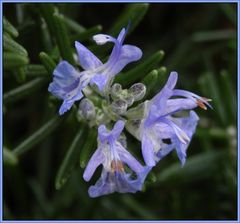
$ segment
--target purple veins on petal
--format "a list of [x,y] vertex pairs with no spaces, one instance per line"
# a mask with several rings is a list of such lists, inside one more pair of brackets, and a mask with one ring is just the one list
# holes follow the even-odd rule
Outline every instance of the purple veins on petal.
[[[100,177],[96,184],[89,187],[89,197],[96,197],[108,194],[115,192],[124,193],[134,193],[141,190],[145,179],[148,173],[152,169],[149,167],[145,167],[140,164],[122,145],[118,140],[122,131],[124,127],[124,122],[118,120],[111,131],[108,131],[105,125],[99,126],[98,131],[98,147],[97,149],[91,158],[84,172],[83,176],[84,180],[89,181],[94,173],[97,167],[101,165],[103,166],[102,172]],[[125,166],[128,166],[128,170],[126,170]]]
[[53,82],[49,84],[48,91],[50,92],[55,96],[63,100],[63,103],[60,108],[59,113],[61,115],[71,108],[71,107],[76,100],[80,100],[83,96],[81,92],[80,90],[79,92],[80,76],[80,72],[79,72],[70,64],[66,61],[63,61],[58,64],[53,73],[54,77]]

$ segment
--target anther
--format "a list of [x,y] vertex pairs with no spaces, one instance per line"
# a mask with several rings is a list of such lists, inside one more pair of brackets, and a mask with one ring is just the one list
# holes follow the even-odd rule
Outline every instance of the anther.
[[124,170],[123,163],[120,161],[115,161],[115,160],[111,162],[111,169],[113,172],[117,171],[124,172]]
[[203,102],[201,100],[197,99],[197,105],[201,108],[205,110],[207,110],[207,108]]

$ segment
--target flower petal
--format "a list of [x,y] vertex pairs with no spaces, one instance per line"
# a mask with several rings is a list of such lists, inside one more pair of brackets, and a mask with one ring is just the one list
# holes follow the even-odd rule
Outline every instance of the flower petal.
[[58,64],[53,73],[54,76],[53,81],[49,86],[48,89],[53,95],[64,100],[63,104],[60,108],[59,113],[61,115],[71,108],[72,104],[73,105],[74,101],[79,100],[83,97],[80,86],[80,78],[82,73],[78,72],[74,67],[67,62],[63,61]]
[[142,186],[149,172],[151,171],[152,167],[148,166],[145,166],[143,170],[137,174],[137,179],[132,182],[133,187],[137,189],[138,191],[142,190]]
[[175,132],[172,127],[171,127],[165,123],[161,122],[157,122],[159,123],[155,123],[153,127],[152,126],[153,130],[153,131],[157,137],[159,141],[159,142],[163,139],[171,138],[175,136],[176,135]]
[[145,162],[147,166],[155,166],[156,162],[155,164],[154,155],[154,148],[153,144],[149,138],[148,138],[146,134],[143,134],[142,141],[142,154]]
[[193,109],[197,107],[197,105],[193,100],[189,99],[182,98],[180,99],[171,99],[167,100],[167,105],[165,111],[163,115],[168,115],[173,114],[179,111],[185,110],[189,110]]
[[65,100],[64,101],[59,110],[59,114],[62,115],[67,111],[70,110],[70,109],[72,106],[74,102],[75,101],[71,101]]
[[114,185],[109,184],[108,182],[110,181],[111,176],[110,174],[112,173],[107,172],[104,168],[101,176],[94,186],[90,186],[89,191],[88,189],[89,196],[93,198],[108,194],[109,194],[114,192]]
[[143,170],[136,180],[131,179],[130,174],[127,174],[123,172],[117,172],[119,171],[113,172],[108,172],[104,169],[100,178],[95,185],[90,187],[88,191],[90,197],[97,197],[115,192],[124,193],[134,193],[142,189],[142,185],[147,175],[150,170],[148,167]]
[[199,102],[201,103],[200,106],[206,110],[208,108],[204,105],[206,105],[212,109],[213,109],[211,105],[207,102],[210,101],[211,101],[211,99],[207,99],[191,92],[184,90],[175,89],[173,93],[173,96],[180,96],[185,97],[191,99],[196,102],[199,106]]
[[167,82],[161,91],[151,100],[153,104],[155,104],[158,108],[161,112],[161,110],[164,111],[164,107],[166,106],[166,101],[172,96],[174,87],[175,87],[178,77],[178,76],[177,72],[171,72]]
[[66,61],[61,61],[57,66],[53,72],[53,75],[56,77],[66,80],[66,79],[68,80],[72,78],[76,78],[79,77],[79,72],[70,64]]
[[48,88],[48,91],[52,93],[55,96],[62,99],[66,99],[67,94],[69,93],[76,88],[79,82],[79,78],[80,74],[74,67],[67,62],[65,61],[63,61],[58,64],[53,73],[54,77]]
[[93,40],[98,44],[96,45],[103,45],[108,42],[116,42],[116,39],[108,35],[102,34],[98,34],[93,36]]
[[116,139],[117,141],[117,139],[120,135],[124,128],[125,122],[121,120],[118,120],[115,124],[111,132],[110,133],[115,141]]
[[159,161],[164,157],[170,153],[174,148],[174,144],[170,144],[170,145],[163,143],[161,143],[161,148],[156,154],[157,158],[158,156]]
[[196,129],[197,124],[199,119],[198,115],[196,114],[197,113],[191,110],[188,117],[176,118],[172,118],[173,120],[179,127],[180,128],[187,134],[190,139],[194,133]]
[[100,146],[94,153],[88,163],[83,175],[83,177],[85,181],[89,181],[91,178],[97,167],[102,163],[103,163],[104,159],[104,155],[102,151],[102,149]]
[[138,60],[142,57],[142,53],[141,49],[135,46],[131,45],[123,45],[120,50],[119,55],[113,55],[117,57],[117,60],[112,61],[111,65],[109,62],[107,69],[111,76],[113,76],[119,73],[126,65],[130,63]]
[[96,84],[98,87],[99,91],[101,91],[102,92],[108,81],[108,79],[107,75],[103,74],[95,74],[93,78],[91,80],[90,84],[93,84],[91,85]]
[[98,129],[98,138],[101,142],[105,141],[108,136],[109,136],[109,132],[104,124],[103,124],[99,126]]
[[187,144],[190,140],[187,134],[177,125],[172,121],[166,118],[162,117],[160,117],[159,120],[164,123],[165,123],[171,127],[175,133],[176,135],[182,143]]
[[116,143],[115,148],[118,153],[119,157],[120,157],[121,161],[128,165],[134,172],[138,173],[142,172],[144,168],[131,154],[131,153],[126,150],[120,143]]
[[109,35],[103,34],[98,34],[93,36],[93,40],[99,45],[103,45],[108,42],[115,42],[113,43],[119,42],[117,43],[122,44],[126,35],[126,30],[124,27],[120,32],[116,40],[114,37],[113,37]]
[[121,120],[120,120],[116,122],[112,130],[110,131],[108,131],[105,125],[100,125],[98,128],[98,134],[99,138],[102,142],[106,140],[111,141],[112,141],[112,142],[117,140],[124,128],[125,122]]
[[127,33],[128,27],[127,29],[123,28],[122,28],[118,36],[117,40],[121,45],[123,43]]
[[102,63],[95,55],[79,42],[75,41],[75,47],[77,51],[79,62],[83,69],[87,70],[94,69],[102,65]]
[[174,118],[174,120],[184,132],[188,135],[189,139],[189,142],[186,144],[182,143],[178,138],[176,138],[173,140],[174,146],[177,152],[178,157],[181,162],[182,166],[184,165],[186,158],[186,151],[190,143],[192,137],[195,132],[196,128],[199,118],[195,112],[194,111],[190,111],[189,117],[179,118]]
[[175,146],[176,146],[176,150],[177,154],[182,166],[185,164],[186,160],[186,151],[189,144],[187,145],[182,143],[178,141]]

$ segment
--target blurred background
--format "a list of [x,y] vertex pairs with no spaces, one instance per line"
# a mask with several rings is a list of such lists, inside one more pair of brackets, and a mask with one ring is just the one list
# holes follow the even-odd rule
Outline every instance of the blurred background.
[[[3,47],[4,51],[3,72],[3,141],[4,145],[3,188],[3,216],[5,220],[84,220],[141,220],[236,220],[237,216],[237,98],[236,94],[237,84],[237,4],[201,3],[188,4],[163,3],[141,4],[105,4],[87,3],[72,4],[67,3],[57,4],[27,4],[3,3],[3,10]],[[81,41],[104,60],[111,49],[111,45],[96,47],[91,38],[95,33],[107,33],[116,36],[121,28],[127,25],[131,19],[131,29],[124,43],[136,45],[142,49],[143,57],[140,61],[127,66],[116,80],[126,86],[143,79],[151,70],[157,70],[158,77],[151,86],[150,98],[161,89],[170,71],[174,70],[179,73],[178,88],[185,89],[212,99],[213,110],[204,111],[199,108],[196,110],[201,119],[195,135],[188,149],[188,159],[183,169],[174,151],[159,163],[147,178],[143,191],[135,194],[113,194],[93,199],[89,198],[87,190],[99,177],[100,169],[89,184],[82,180],[83,168],[96,147],[94,137],[94,129],[89,130],[87,126],[77,121],[74,109],[59,119],[57,112],[60,102],[51,96],[47,90],[52,77],[51,73],[60,57],[73,62],[72,54],[75,39]],[[140,143],[128,134],[129,149],[141,160]],[[144,68],[137,72],[134,67]],[[133,70],[134,76],[126,75]]]

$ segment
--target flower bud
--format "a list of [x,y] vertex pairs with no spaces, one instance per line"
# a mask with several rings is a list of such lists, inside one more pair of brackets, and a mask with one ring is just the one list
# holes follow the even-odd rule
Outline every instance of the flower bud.
[[83,99],[82,99],[79,105],[78,114],[81,117],[87,120],[91,120],[95,118],[96,113],[95,111],[95,107],[93,103],[89,99],[85,98]]
[[112,102],[111,107],[113,112],[117,113],[118,114],[124,114],[127,110],[128,105],[126,101],[121,99],[119,99],[117,100]]
[[134,102],[134,97],[130,95],[128,95],[125,99],[127,103],[128,106],[131,106]]
[[129,90],[129,92],[133,97],[135,101],[137,101],[141,100],[144,96],[146,92],[146,88],[144,84],[140,83],[137,83],[133,85],[129,88],[128,92]]
[[119,97],[118,96],[121,92],[122,91],[122,87],[121,84],[117,83],[115,83],[111,88],[111,94],[113,98]]

